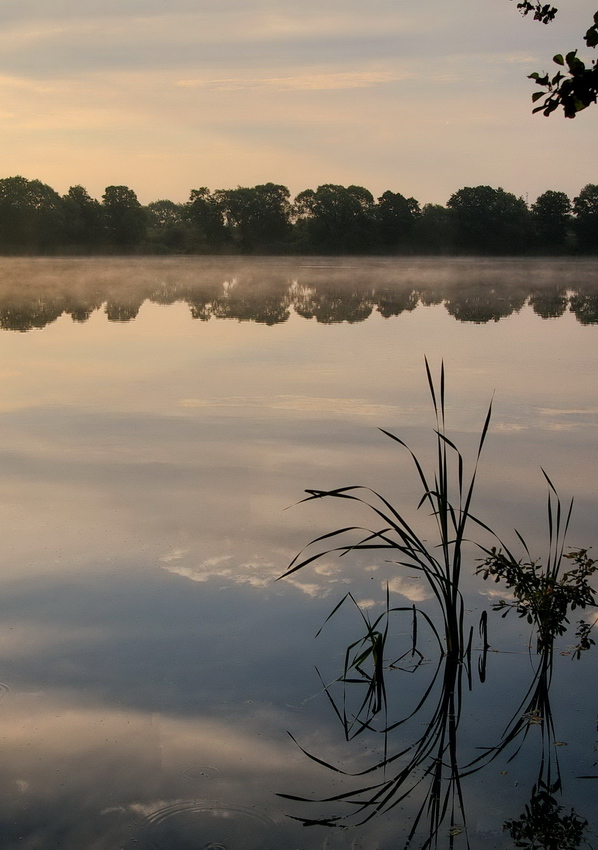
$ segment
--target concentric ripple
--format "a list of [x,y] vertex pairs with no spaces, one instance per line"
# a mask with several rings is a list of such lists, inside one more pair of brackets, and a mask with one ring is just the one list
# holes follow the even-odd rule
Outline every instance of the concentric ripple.
[[208,779],[213,779],[219,772],[217,768],[210,766],[193,766],[182,771],[182,777],[187,780],[193,782]]
[[222,804],[211,800],[182,801],[178,800],[147,814],[147,835],[149,846],[155,850],[246,850],[277,850],[276,833],[278,829],[277,823],[264,813],[254,808]]

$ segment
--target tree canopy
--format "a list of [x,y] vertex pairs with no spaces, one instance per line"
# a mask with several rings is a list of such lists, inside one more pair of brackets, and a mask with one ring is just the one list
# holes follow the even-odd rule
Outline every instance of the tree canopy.
[[547,190],[531,203],[503,189],[484,185],[464,187],[453,193],[446,204],[421,204],[414,198],[387,189],[376,199],[365,186],[325,184],[299,192],[293,200],[287,187],[273,183],[211,191],[206,186],[191,190],[186,204],[163,199],[142,205],[131,188],[120,185],[107,186],[101,202],[91,197],[83,185],[72,186],[63,197],[41,181],[17,176],[0,179],[0,254],[354,254],[375,255],[430,254],[530,255],[537,254],[598,254],[598,185],[589,182],[572,200],[563,191]]

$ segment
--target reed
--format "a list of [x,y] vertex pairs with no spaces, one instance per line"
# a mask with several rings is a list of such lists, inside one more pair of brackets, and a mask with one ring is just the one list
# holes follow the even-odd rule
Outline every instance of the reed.
[[[328,490],[307,489],[305,501],[329,499],[353,501],[367,508],[382,525],[376,528],[349,526],[334,530],[314,539],[293,559],[282,578],[302,569],[318,559],[334,553],[340,556],[353,552],[376,550],[394,556],[396,565],[421,572],[427,581],[438,603],[442,619],[441,631],[444,639],[444,654],[451,659],[462,659],[467,649],[464,632],[464,606],[459,587],[463,568],[467,526],[472,519],[471,507],[479,461],[491,419],[492,403],[488,409],[480,436],[472,472],[466,476],[464,457],[453,441],[447,436],[445,410],[445,363],[441,364],[439,386],[435,385],[427,359],[425,359],[426,374],[435,416],[435,467],[431,473],[426,473],[417,456],[400,438],[388,431],[379,430],[410,453],[422,486],[422,495],[417,508],[427,507],[435,521],[437,538],[434,543],[427,542],[410,524],[405,515],[381,494],[368,487],[355,485]],[[360,536],[356,543],[347,541],[354,533]]]

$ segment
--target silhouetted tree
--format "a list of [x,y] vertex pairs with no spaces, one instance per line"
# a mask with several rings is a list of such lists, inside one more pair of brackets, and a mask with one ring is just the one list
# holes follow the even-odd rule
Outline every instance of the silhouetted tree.
[[309,189],[302,192],[295,199],[296,228],[298,245],[304,251],[314,250],[325,253],[358,253],[371,250],[374,224],[374,200],[372,194],[362,187],[352,185],[347,187],[331,184],[323,184],[315,191]]
[[489,186],[465,187],[453,194],[446,205],[452,210],[456,226],[456,244],[458,248],[471,253],[513,254],[520,253],[524,248],[529,247],[530,235],[530,214],[524,201],[501,188],[495,189]]
[[575,199],[573,205],[575,216],[575,229],[580,249],[585,252],[592,253],[598,253],[598,184],[587,184]]
[[426,204],[418,217],[414,227],[413,240],[415,248],[423,253],[442,254],[452,253],[455,245],[456,224],[452,213],[445,206],[434,204]]
[[404,250],[409,246],[415,225],[420,212],[419,204],[415,198],[406,199],[402,194],[386,191],[379,198],[374,211],[376,224],[376,233],[380,246],[384,251],[393,252]]
[[182,253],[186,250],[188,239],[188,230],[186,218],[186,211],[184,205],[175,203],[169,200],[158,200],[149,204],[146,208],[148,229],[147,234],[148,242],[152,245],[153,249],[158,251]]
[[11,253],[40,253],[56,251],[61,244],[64,237],[64,211],[60,196],[49,186],[38,180],[29,180],[20,176],[0,179],[0,250]]
[[571,231],[571,201],[565,193],[556,191],[548,190],[537,198],[536,202],[532,206],[532,219],[534,227],[536,242],[543,252],[554,253],[560,253],[566,249],[569,235]]
[[250,188],[242,187],[232,190],[217,190],[214,196],[223,212],[227,222],[233,229],[234,236],[241,250],[247,252],[262,252],[283,250],[290,235],[291,225],[290,219],[291,207],[289,190],[283,185],[268,183]]
[[220,250],[230,239],[230,234],[225,225],[224,212],[217,200],[205,186],[191,191],[189,200],[185,205],[185,216],[190,226],[189,239],[189,250],[193,252],[207,253]]
[[80,250],[93,251],[101,245],[105,237],[105,232],[102,207],[99,202],[91,197],[83,186],[77,185],[69,188],[68,192],[62,199],[65,223],[65,236],[68,244]]
[[145,236],[147,225],[147,216],[134,191],[126,186],[107,186],[103,198],[103,208],[107,234],[112,245],[121,250],[132,249],[139,245]]

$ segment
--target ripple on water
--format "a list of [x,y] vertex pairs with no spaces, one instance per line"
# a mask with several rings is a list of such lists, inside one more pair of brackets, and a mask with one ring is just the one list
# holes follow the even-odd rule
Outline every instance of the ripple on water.
[[193,766],[182,771],[182,777],[187,780],[192,782],[215,778],[219,771],[217,768],[210,766]]
[[0,682],[0,700],[1,700],[6,696],[11,693],[11,689],[7,684]]
[[214,801],[201,800],[197,801],[176,801],[147,814],[147,835],[149,846],[155,850],[237,850],[278,850],[276,841],[277,823],[266,814],[254,808],[222,804]]

